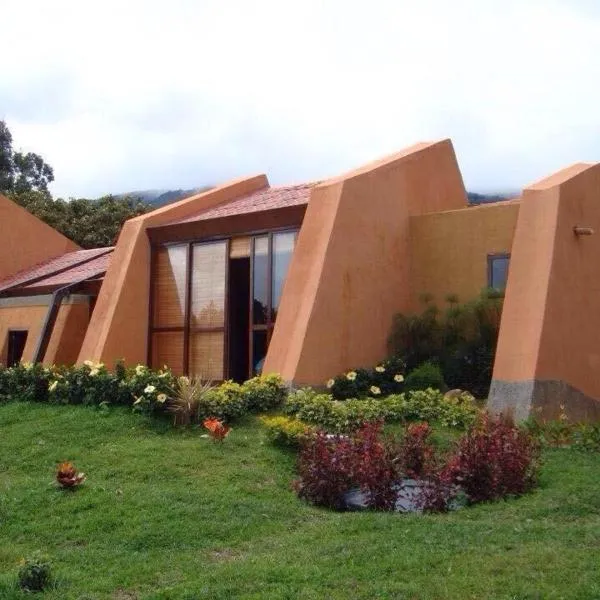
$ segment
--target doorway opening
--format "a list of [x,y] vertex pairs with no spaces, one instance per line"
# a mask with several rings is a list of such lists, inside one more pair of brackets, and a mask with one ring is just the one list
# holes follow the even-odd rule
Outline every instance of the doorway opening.
[[229,262],[229,282],[228,327],[229,335],[228,358],[228,377],[237,382],[243,382],[248,378],[250,363],[249,336],[249,312],[248,308],[250,303],[250,257],[242,257],[240,258],[231,258]]
[[18,365],[22,358],[28,335],[28,330],[10,330],[8,335],[7,367],[12,367]]

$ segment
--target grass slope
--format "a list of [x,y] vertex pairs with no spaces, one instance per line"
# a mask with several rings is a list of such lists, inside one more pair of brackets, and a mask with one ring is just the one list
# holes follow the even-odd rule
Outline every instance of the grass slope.
[[[117,409],[106,414],[93,409],[16,403],[0,406],[0,599],[32,598],[14,589],[18,559],[38,549],[50,554],[59,581],[55,589],[35,597],[46,599],[209,599],[360,598],[471,599],[600,598],[598,554],[600,543],[600,457],[562,449],[546,453],[541,489],[527,497],[463,510],[449,515],[426,516],[367,513],[334,513],[304,505],[290,491],[294,458],[262,443],[262,432],[254,419],[236,427],[222,447],[199,437],[198,431],[173,431]],[[88,474],[88,482],[74,493],[59,491],[53,486],[54,465],[67,458]]]

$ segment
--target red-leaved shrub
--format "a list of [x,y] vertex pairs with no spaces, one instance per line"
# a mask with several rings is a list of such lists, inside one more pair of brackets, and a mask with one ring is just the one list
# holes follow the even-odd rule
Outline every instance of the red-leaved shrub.
[[305,441],[301,450],[298,463],[299,478],[295,483],[295,488],[299,496],[315,504],[342,510],[345,506],[343,498],[344,494],[353,487],[359,487],[365,493],[368,506],[381,510],[392,510],[395,504],[396,494],[394,487],[398,477],[391,450],[380,438],[382,422],[366,423],[352,437],[340,436],[329,436],[321,431]]
[[298,462],[299,479],[293,484],[299,496],[314,504],[340,510],[344,508],[343,494],[353,485],[355,468],[355,450],[353,440],[340,436],[332,437],[320,431],[306,440],[302,446]]
[[464,491],[470,503],[496,499],[511,495],[521,495],[536,485],[539,468],[540,447],[538,442],[525,430],[516,426],[510,417],[504,416],[493,417],[485,413],[470,431],[460,439],[455,454],[451,456],[441,476],[443,483],[459,485]]
[[432,431],[430,426],[426,421],[421,423],[411,423],[406,427],[404,437],[398,449],[398,458],[402,473],[409,478],[421,478],[435,471],[436,463],[436,454],[435,449],[430,439]]

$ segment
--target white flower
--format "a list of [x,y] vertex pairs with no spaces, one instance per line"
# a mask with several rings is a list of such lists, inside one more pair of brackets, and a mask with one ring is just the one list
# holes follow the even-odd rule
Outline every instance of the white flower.
[[99,371],[99,369],[95,367],[91,369],[89,374],[90,376],[94,376],[98,375]]
[[94,362],[90,360],[85,360],[83,364],[91,369],[94,368]]
[[379,387],[375,386],[371,386],[370,389],[371,394],[376,395],[380,395],[381,393],[381,391]]
[[136,375],[140,376],[144,374],[146,370],[146,369],[145,365],[140,364],[136,366],[135,371]]
[[332,379],[329,379],[326,384],[327,388],[332,388],[335,383],[336,382]]
[[169,374],[168,372],[164,372],[160,371],[158,376],[159,378],[163,378],[168,376]]
[[156,391],[156,387],[152,385],[147,385],[145,389],[144,388],[144,393],[149,394],[151,394],[155,392]]
[[141,397],[136,397],[136,399],[134,403],[133,404],[133,405],[137,405],[142,402],[143,398],[143,397],[139,396]]
[[396,374],[394,377],[394,381],[398,383],[402,383],[404,380],[404,376],[401,374]]
[[48,388],[49,392],[53,392],[56,388],[58,384],[58,381],[56,380],[51,383],[50,383]]
[[167,395],[164,393],[159,393],[157,396],[157,401],[162,404],[167,401]]
[[355,371],[351,371],[346,374],[346,376],[347,380],[352,381],[356,380],[357,375]]
[[385,367],[381,365],[379,365],[375,367],[375,371],[379,373],[381,373],[385,372]]

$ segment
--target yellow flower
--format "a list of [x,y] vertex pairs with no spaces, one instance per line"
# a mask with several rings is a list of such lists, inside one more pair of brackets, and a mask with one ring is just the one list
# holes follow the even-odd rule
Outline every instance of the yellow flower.
[[375,386],[371,386],[370,389],[371,394],[376,395],[380,395],[381,393],[381,391],[379,387]]
[[375,371],[379,373],[381,373],[385,372],[385,367],[381,365],[379,365],[375,367]]
[[98,375],[99,371],[99,369],[95,367],[91,369],[89,374],[90,376],[94,376]]
[[394,381],[398,383],[402,383],[404,380],[404,376],[401,374],[396,374],[394,377]]
[[140,364],[136,366],[135,371],[136,375],[140,376],[144,374],[146,369],[145,365]]
[[157,401],[162,404],[167,401],[167,396],[165,393],[161,393],[157,395]]
[[48,388],[49,392],[53,392],[56,388],[58,384],[58,381],[56,380],[51,383],[50,383]]
[[85,360],[83,364],[91,369],[94,368],[94,364],[93,361],[89,360]]
[[335,383],[336,382],[332,379],[329,379],[326,384],[327,388],[332,388]]
[[355,371],[351,371],[346,374],[346,376],[347,380],[352,381],[356,380],[357,375]]
[[33,367],[34,366],[33,363],[29,362],[25,362],[21,365],[27,370],[31,370]]

